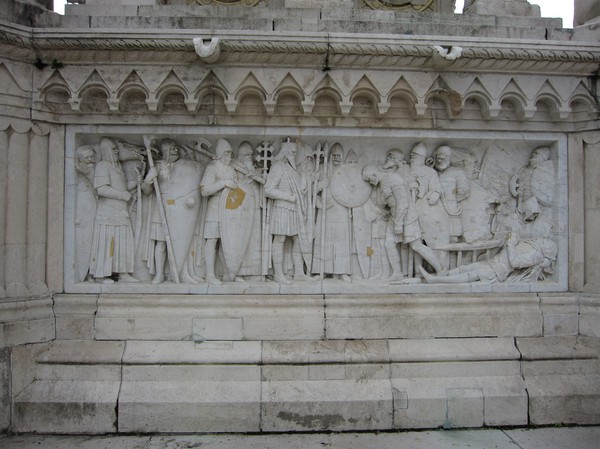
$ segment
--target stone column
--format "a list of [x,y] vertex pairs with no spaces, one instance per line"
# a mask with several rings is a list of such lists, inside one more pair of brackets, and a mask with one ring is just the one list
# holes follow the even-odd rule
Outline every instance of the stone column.
[[[52,276],[52,288],[56,291],[62,291],[62,241],[64,167],[64,134],[60,126],[52,134],[49,126],[32,125],[26,122],[20,122],[6,127],[0,134],[0,296],[18,297],[48,293],[48,274]],[[53,241],[50,246],[52,253],[48,253],[49,235]]]
[[9,133],[8,155],[7,192],[5,242],[5,286],[8,296],[24,296],[29,293],[26,285],[27,239],[27,217],[28,185],[29,131],[21,132],[9,127],[5,132]]
[[6,296],[5,287],[6,284],[5,279],[5,256],[6,252],[5,227],[6,220],[7,198],[8,172],[8,155],[9,135],[5,130],[0,133],[0,298],[5,297]]

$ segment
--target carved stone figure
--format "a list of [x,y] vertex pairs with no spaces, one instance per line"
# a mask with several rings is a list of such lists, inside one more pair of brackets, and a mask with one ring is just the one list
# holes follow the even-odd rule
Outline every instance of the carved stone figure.
[[101,160],[96,167],[94,179],[94,187],[98,195],[98,199],[92,243],[90,266],[90,273],[98,282],[109,283],[114,282],[110,277],[115,273],[119,274],[119,282],[138,282],[129,273],[133,273],[134,265],[134,242],[128,209],[128,202],[131,197],[129,193],[124,173],[118,158],[118,149],[114,141],[106,136],[100,140],[100,150]]
[[497,15],[516,16],[540,17],[541,15],[540,7],[535,4],[531,4],[525,0],[465,0],[463,10],[465,14]]
[[338,182],[344,182],[338,178],[343,174],[343,168],[344,153],[343,148],[338,142],[332,146],[330,154],[331,168],[329,179],[324,179],[322,184],[323,192],[317,206],[318,210],[317,215],[316,236],[313,254],[312,273],[317,274],[322,273],[333,276],[347,282],[351,282],[351,253],[350,249],[351,243],[350,209],[339,203],[331,193],[330,181],[335,176]]
[[[244,241],[240,238],[240,251],[241,261],[237,276],[249,277],[253,279],[261,279],[262,223],[262,216],[261,212],[262,204],[262,191],[261,187],[262,179],[260,170],[254,166],[254,151],[252,146],[249,142],[245,141],[239,145],[237,159],[232,163],[237,172],[238,188],[246,193],[243,200],[248,206],[240,216],[242,228],[247,228],[248,238]],[[240,226],[231,232],[241,232]]]
[[90,257],[97,203],[97,194],[93,184],[94,180],[94,171],[96,154],[94,149],[90,144],[77,148],[75,158],[76,182],[76,207],[75,230],[76,258],[76,268],[77,280],[81,282],[86,280],[89,276]]
[[600,2],[597,0],[575,0],[574,5],[574,21],[573,25],[576,27],[588,23],[594,23],[600,21]]
[[[435,249],[450,243],[450,228],[447,214],[441,202],[442,189],[437,172],[432,168],[424,164],[428,151],[425,143],[419,142],[412,148],[410,159],[410,177],[409,186],[411,197],[415,204],[419,225],[423,239],[429,248]],[[448,268],[448,254],[444,251],[437,251],[441,263],[444,268]]]
[[[208,165],[204,174],[200,187],[202,196],[209,198],[207,206],[204,227],[206,270],[206,277],[209,284],[221,284],[215,273],[217,246],[219,239],[223,247],[228,244],[227,240],[233,236],[225,232],[222,225],[224,220],[223,213],[227,207],[232,208],[244,201],[245,192],[238,188],[236,171],[230,166],[233,156],[233,151],[229,142],[224,139],[218,139],[215,149],[215,160]],[[226,254],[225,259],[226,269],[229,269]],[[229,270],[230,275],[236,276]]]
[[550,159],[550,149],[546,147],[540,147],[533,150],[527,166],[521,168],[515,176],[511,179],[510,186],[511,193],[517,200],[517,210],[525,213],[524,206],[527,202],[536,201],[539,205],[548,207],[552,205],[554,200],[555,177],[554,164]]
[[282,145],[270,170],[265,187],[265,197],[272,199],[269,232],[273,235],[272,250],[272,259],[275,281],[282,284],[290,284],[283,272],[284,248],[286,239],[291,238],[292,242],[292,257],[294,268],[294,281],[310,280],[310,277],[305,274],[304,265],[310,266],[310,261],[312,237],[306,233],[307,200],[306,195],[308,187],[305,178],[300,177],[299,173],[295,170],[297,144],[288,138]]
[[[75,151],[73,280],[78,281],[163,283],[166,279],[186,284],[234,282],[262,282],[268,277],[282,284],[328,277],[349,282],[359,279],[390,284],[418,283],[425,274],[430,282],[505,281],[532,282],[551,274],[556,256],[543,249],[551,263],[541,261],[536,249],[556,246],[556,171],[549,147],[534,148],[528,164],[518,169],[508,145],[502,153],[485,142],[468,149],[442,144],[429,160],[425,142],[414,144],[408,164],[405,151],[395,148],[384,152],[372,146],[359,151],[349,150],[346,159],[342,145],[286,139],[279,152],[266,140],[255,147],[251,139],[240,143],[236,160],[228,140],[199,137],[189,143],[140,135],[145,145],[104,136],[98,148],[84,144]],[[151,167],[142,179],[146,166]]]
[[555,242],[548,238],[539,238],[519,240],[516,232],[510,236],[505,246],[498,254],[487,260],[464,265],[449,271],[446,276],[437,276],[429,274],[420,266],[420,271],[426,281],[430,283],[465,283],[479,281],[487,283],[492,283],[497,281],[504,282],[517,270],[521,270],[516,280],[526,280],[530,282],[535,282],[543,278],[545,274],[551,274],[553,270],[553,264],[556,259],[558,250]]
[[463,160],[464,171],[469,181],[469,196],[461,201],[462,210],[461,219],[463,240],[468,243],[488,240],[492,238],[491,225],[491,220],[493,213],[493,205],[495,201],[494,195],[487,191],[479,182],[479,167],[477,158],[473,154],[467,153]]
[[448,220],[450,229],[450,242],[458,242],[463,233],[461,216],[463,211],[460,203],[466,199],[470,193],[470,184],[463,170],[457,167],[451,166],[452,150],[449,146],[441,146],[434,152],[435,164],[442,189],[441,201],[448,216]]
[[[164,139],[160,142],[161,160],[157,161],[155,167],[150,169],[142,185],[143,191],[149,195],[152,191],[152,182],[157,179],[160,187],[161,198],[156,198],[151,204],[152,209],[149,233],[150,246],[146,252],[146,258],[150,272],[154,274],[152,283],[157,284],[163,282],[165,278],[165,267],[167,259],[167,238],[170,238],[173,251],[173,260],[177,267],[170,267],[171,270],[177,270],[181,281],[187,283],[197,283],[197,280],[187,271],[187,260],[197,220],[200,204],[200,195],[199,188],[201,177],[201,165],[195,161],[181,158],[181,149],[173,139]],[[168,237],[160,214],[158,201],[162,201],[168,228]]]
[[420,255],[433,267],[436,272],[441,272],[442,268],[435,253],[422,243],[417,217],[413,208],[409,207],[411,200],[405,182],[398,173],[386,171],[373,165],[368,165],[363,168],[363,178],[376,188],[377,202],[389,210],[389,216],[386,231],[385,247],[392,271],[389,281],[401,281],[404,277],[401,269],[400,258],[396,244],[401,242],[409,244],[411,249]]

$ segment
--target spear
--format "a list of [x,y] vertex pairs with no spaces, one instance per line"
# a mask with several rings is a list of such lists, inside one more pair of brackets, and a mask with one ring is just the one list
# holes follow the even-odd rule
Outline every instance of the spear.
[[[164,231],[167,248],[167,252],[169,263],[171,269],[173,281],[176,283],[180,283],[176,262],[170,235],[164,207],[162,200],[159,183],[157,177],[153,181],[153,186],[156,193],[160,216],[163,224],[163,231]],[[150,136],[144,136],[144,143],[146,148],[149,165],[151,169],[154,168],[154,164],[151,147],[151,144],[154,139]]]
[[[323,188],[321,201],[322,205],[321,234],[320,261],[320,278],[323,279],[324,277],[324,267],[325,263],[324,258],[325,254],[326,228],[327,204],[327,196],[328,186]],[[328,164],[329,146],[326,142],[323,149],[324,159],[323,165],[324,173],[324,179],[326,184],[329,176],[328,169]]]

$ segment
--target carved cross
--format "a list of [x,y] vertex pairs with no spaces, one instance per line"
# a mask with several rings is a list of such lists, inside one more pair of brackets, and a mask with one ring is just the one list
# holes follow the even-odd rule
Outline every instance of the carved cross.
[[269,171],[273,160],[274,148],[271,143],[264,141],[257,149],[258,154],[256,160],[259,164],[264,178]]
[[321,142],[319,142],[316,148],[313,153],[314,158],[315,162],[316,170],[317,172],[320,164],[324,158],[325,154],[325,152],[323,151]]

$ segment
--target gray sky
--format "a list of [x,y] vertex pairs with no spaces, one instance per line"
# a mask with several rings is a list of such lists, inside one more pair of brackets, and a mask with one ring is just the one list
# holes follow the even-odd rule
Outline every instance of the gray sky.
[[[540,5],[541,7],[543,17],[558,17],[563,18],[563,27],[568,28],[572,27],[574,7],[573,4],[574,0],[530,0],[530,3]],[[55,11],[61,14],[64,14],[64,6],[67,0],[55,0]],[[461,12],[465,0],[456,0],[457,12]]]

